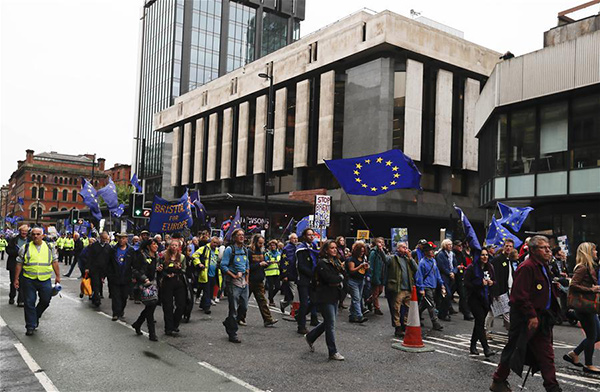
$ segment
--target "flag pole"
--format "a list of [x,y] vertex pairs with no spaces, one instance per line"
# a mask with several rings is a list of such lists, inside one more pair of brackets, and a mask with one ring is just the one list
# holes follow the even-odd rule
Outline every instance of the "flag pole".
[[350,203],[356,212],[359,216],[362,222],[366,228],[370,231],[371,231],[369,227],[364,219],[362,215],[356,207],[346,191],[341,187],[342,190],[347,197]]

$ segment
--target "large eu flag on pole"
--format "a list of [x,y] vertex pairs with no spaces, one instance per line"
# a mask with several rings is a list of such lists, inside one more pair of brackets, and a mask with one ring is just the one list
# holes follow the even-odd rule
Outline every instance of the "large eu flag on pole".
[[486,245],[490,245],[503,246],[506,239],[513,239],[515,248],[519,248],[522,244],[521,240],[510,232],[510,231],[499,224],[495,217],[492,217],[492,220],[488,229],[488,232],[485,239]]
[[239,205],[236,210],[236,212],[235,216],[224,237],[226,241],[230,241],[234,230],[241,228],[241,217]]
[[116,186],[111,178],[109,176],[109,182],[106,186],[101,189],[97,191],[97,195],[101,196],[105,202],[110,212],[115,216],[120,217],[124,210],[124,205],[120,205],[118,200],[118,196]]
[[82,178],[82,188],[79,194],[83,199],[84,204],[90,209],[90,213],[98,220],[102,220],[102,216],[97,198],[97,192],[90,182]]
[[518,232],[529,214],[533,209],[532,207],[525,207],[521,208],[515,207],[511,207],[501,203],[498,203],[498,207],[502,216],[498,223],[503,224],[510,228],[516,232]]
[[476,234],[470,222],[467,217],[462,210],[462,209],[455,205],[454,207],[459,216],[460,219],[463,226],[467,241],[470,247],[475,260],[478,260],[481,250],[482,249]]
[[131,183],[135,188],[138,193],[142,193],[142,187],[140,186],[138,178],[136,173],[134,173],[131,179]]
[[421,189],[420,182],[421,174],[411,159],[398,149],[394,149],[382,153],[353,158],[334,160],[325,160],[326,165],[338,181],[347,194],[376,196],[395,189],[408,188]]

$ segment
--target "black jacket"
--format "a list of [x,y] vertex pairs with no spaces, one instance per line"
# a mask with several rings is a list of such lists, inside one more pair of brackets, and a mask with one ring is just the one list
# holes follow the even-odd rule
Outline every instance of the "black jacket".
[[81,252],[84,249],[83,242],[80,237],[74,244],[74,256],[78,258]]
[[8,256],[6,269],[11,270],[15,268],[17,263],[17,259],[19,251],[19,248],[17,244],[18,239],[20,236],[18,235],[16,236],[11,238],[8,242],[6,249]]
[[249,277],[249,281],[253,283],[257,283],[264,282],[265,278],[265,274],[264,269],[265,267],[260,266],[260,262],[264,261],[264,253],[261,251],[256,252],[251,249],[253,248],[248,248],[249,272],[250,270]]
[[89,246],[89,250],[86,257],[85,264],[85,269],[89,269],[93,273],[98,273],[103,277],[106,273],[106,269],[111,255],[112,247],[108,244],[104,244],[104,247],[99,241]]
[[152,257],[143,251],[139,250],[134,252],[132,264],[132,277],[136,280],[138,284],[142,285],[145,281],[147,279],[152,282],[156,279],[156,270],[158,262],[158,256]]
[[117,262],[116,258],[118,246],[114,246],[116,247],[111,248],[111,251],[107,266],[106,273],[110,283],[115,284],[130,284],[132,280],[132,265],[135,251],[132,247],[128,246],[125,253],[124,262],[123,266],[120,266]]
[[319,259],[317,264],[312,283],[311,299],[314,303],[323,304],[336,304],[341,298],[342,289],[341,284],[343,281],[342,267],[334,265],[332,261],[325,259]]
[[310,254],[311,250],[305,247],[298,247],[296,253],[296,261],[298,273],[298,286],[309,286],[312,280],[314,275],[314,271],[313,260]]
[[514,275],[514,271],[512,271],[512,266],[510,261],[504,253],[500,253],[499,255],[495,257],[492,261],[492,265],[494,269],[495,275],[495,281],[497,283],[493,286],[492,295],[496,297],[505,293],[508,293],[509,289],[508,284],[509,273]]
[[485,295],[485,288],[483,285],[483,277],[478,277],[475,272],[475,268],[479,267],[479,263],[472,263],[466,270],[464,274],[464,284],[467,294],[468,301],[475,301],[483,305],[488,311],[490,307],[493,288],[496,285],[494,270],[493,266],[488,262],[486,267],[483,270],[488,272],[491,279],[495,284],[487,287],[487,298]]

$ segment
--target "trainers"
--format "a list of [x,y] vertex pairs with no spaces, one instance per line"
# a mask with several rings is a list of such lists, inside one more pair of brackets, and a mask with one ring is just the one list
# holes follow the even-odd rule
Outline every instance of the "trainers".
[[311,353],[315,351],[314,348],[313,343],[311,343],[308,339],[308,335],[306,334],[305,333],[304,337],[309,347],[309,350]]
[[9,305],[13,305],[15,302],[15,300],[11,298],[12,299],[9,299],[8,303]]
[[241,340],[236,336],[232,336],[234,337],[229,337],[229,342],[236,343],[241,343]]
[[512,392],[512,390],[509,385],[508,381],[496,381],[494,380],[491,385],[489,389],[493,392]]
[[27,329],[26,332],[26,336],[32,336],[34,333],[34,329]]
[[280,304],[280,309],[282,313],[286,313],[285,312],[286,307],[287,309],[288,303],[282,300],[281,299],[279,306]]
[[334,360],[341,361],[345,360],[345,359],[340,353],[336,352],[336,353],[330,356],[329,357],[330,360]]
[[375,309],[374,314],[377,315],[383,315],[383,312],[379,309]]
[[216,306],[217,305],[217,301],[215,300],[211,300],[211,304],[212,306]]
[[433,330],[435,330],[439,331],[443,330],[444,327],[440,324],[438,323],[440,322],[437,322],[433,324]]
[[265,322],[264,325],[266,327],[273,327],[278,321],[278,319],[272,319],[272,320]]
[[220,301],[219,297],[218,299],[217,297],[214,301],[217,303],[221,302]]
[[243,320],[238,320],[238,324],[241,326],[245,326],[248,324]]

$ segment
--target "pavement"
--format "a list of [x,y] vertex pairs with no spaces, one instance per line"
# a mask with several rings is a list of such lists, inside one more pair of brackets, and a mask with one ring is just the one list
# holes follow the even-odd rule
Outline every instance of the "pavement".
[[[282,320],[279,309],[270,309],[280,321],[274,328],[265,328],[253,297],[247,318],[248,325],[240,328],[241,344],[229,343],[222,324],[227,312],[226,300],[212,307],[212,315],[206,315],[195,306],[189,323],[180,325],[180,337],[170,337],[163,334],[162,310],[159,306],[155,312],[159,342],[150,342],[146,336],[136,336],[130,324],[144,307],[129,300],[125,312],[126,322],[110,321],[110,299],[105,299],[98,310],[92,307],[87,298],[79,299],[79,280],[63,278],[63,297],[54,297],[33,338],[25,336],[23,309],[8,304],[8,276],[3,272],[0,278],[0,328],[2,339],[0,343],[0,390],[121,391],[139,390],[152,391],[241,391],[302,391],[324,389],[331,391],[353,390],[370,391],[487,391],[500,354],[489,359],[467,355],[473,323],[454,315],[452,322],[444,322],[444,331],[430,331],[431,324],[426,317],[423,337],[425,344],[434,348],[434,352],[417,354],[400,351],[390,347],[395,343],[386,300],[380,297],[383,316],[369,315],[370,320],[363,324],[349,324],[347,309],[339,312],[336,323],[336,345],[346,361],[328,361],[324,335],[315,344],[315,353],[310,353],[302,336],[296,333],[296,323]],[[562,325],[554,328],[557,375],[564,391],[600,390],[600,379],[589,376],[562,360],[562,356],[578,343],[583,335],[580,328]],[[537,374],[527,379],[527,391],[543,391],[542,378]],[[492,347],[500,351],[507,338],[500,329],[494,336]],[[515,391],[523,381],[512,373],[509,380]],[[35,364],[28,363],[18,347],[24,348]]]

